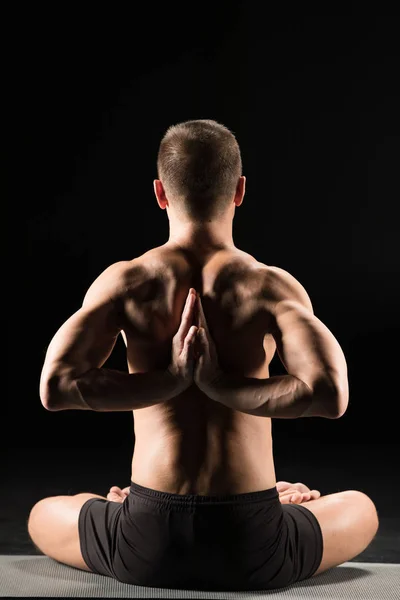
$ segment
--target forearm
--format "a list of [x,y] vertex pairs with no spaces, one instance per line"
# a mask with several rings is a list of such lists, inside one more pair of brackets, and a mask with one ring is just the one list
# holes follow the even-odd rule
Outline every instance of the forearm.
[[100,412],[131,411],[137,409],[149,407],[166,401],[178,395],[182,391],[181,386],[168,370],[131,374],[114,370],[101,368],[92,369],[81,375],[73,378],[65,376],[61,378],[54,378],[53,389],[49,394],[48,409],[54,411],[75,409],[80,410],[90,410]]
[[255,416],[277,418],[295,418],[311,416],[318,416],[328,418],[333,418],[335,414],[333,395],[328,392],[328,387],[321,386],[316,390],[312,390],[302,381],[296,377],[289,374],[280,376],[274,376],[267,379],[249,378],[232,374],[223,374],[214,384],[211,388],[204,391],[210,398],[233,409]]

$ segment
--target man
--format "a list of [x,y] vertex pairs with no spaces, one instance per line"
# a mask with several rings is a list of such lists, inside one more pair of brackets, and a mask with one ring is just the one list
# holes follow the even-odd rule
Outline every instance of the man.
[[[345,357],[335,337],[313,313],[312,303],[304,287],[288,271],[263,264],[233,245],[232,220],[244,197],[245,186],[239,146],[232,132],[216,121],[198,120],[171,126],[160,143],[154,191],[160,208],[167,211],[170,228],[169,242],[131,260],[118,262],[105,270],[91,286],[80,309],[67,320],[49,344],[40,384],[41,402],[49,410],[133,411],[136,437],[129,488],[112,487],[107,497],[85,493],[44,499],[34,506],[27,524],[32,540],[42,552],[65,564],[116,578],[123,582],[162,587],[230,590],[279,588],[312,576],[355,557],[369,545],[379,526],[374,502],[361,492],[351,490],[324,496],[302,484],[276,482],[272,447],[271,418],[313,417],[340,418],[347,409],[349,392]],[[102,368],[121,332],[126,345],[129,373]],[[288,375],[269,377],[269,365],[276,349]]]

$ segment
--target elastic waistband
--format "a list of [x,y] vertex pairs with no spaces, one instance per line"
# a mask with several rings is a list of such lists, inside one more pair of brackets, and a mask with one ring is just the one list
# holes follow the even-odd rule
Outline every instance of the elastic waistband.
[[130,492],[137,497],[141,498],[143,501],[154,502],[158,504],[165,504],[183,507],[221,505],[236,506],[247,505],[250,503],[264,503],[272,500],[276,500],[279,496],[276,486],[265,490],[241,494],[229,495],[217,495],[207,496],[186,494],[188,495],[173,494],[152,489],[141,486],[131,480]]

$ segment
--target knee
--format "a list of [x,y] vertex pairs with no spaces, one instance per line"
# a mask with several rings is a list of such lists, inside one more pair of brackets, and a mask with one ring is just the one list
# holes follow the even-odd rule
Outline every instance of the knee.
[[31,509],[27,521],[27,526],[28,532],[31,537],[35,534],[39,520],[42,514],[42,510],[43,508],[44,502],[41,500],[34,505]]
[[356,490],[348,490],[342,493],[350,497],[358,504],[363,507],[367,507],[371,510],[376,512],[376,507],[372,499],[368,495],[363,492]]
[[375,504],[369,496],[363,492],[355,490],[349,490],[342,493],[352,500],[352,502],[363,517],[370,526],[374,535],[377,531],[379,526],[379,519],[377,509]]
[[34,519],[40,514],[41,514],[43,510],[45,507],[47,498],[45,498],[40,500],[31,508],[28,519],[28,524],[31,524]]

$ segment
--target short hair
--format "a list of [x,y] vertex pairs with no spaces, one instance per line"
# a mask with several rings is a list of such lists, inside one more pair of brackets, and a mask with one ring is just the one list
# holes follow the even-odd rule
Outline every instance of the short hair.
[[166,193],[180,210],[191,220],[201,221],[222,215],[233,199],[242,170],[242,163],[240,149],[234,134],[225,126],[213,120],[189,120],[169,127],[161,141],[157,159],[158,178],[162,181]]

